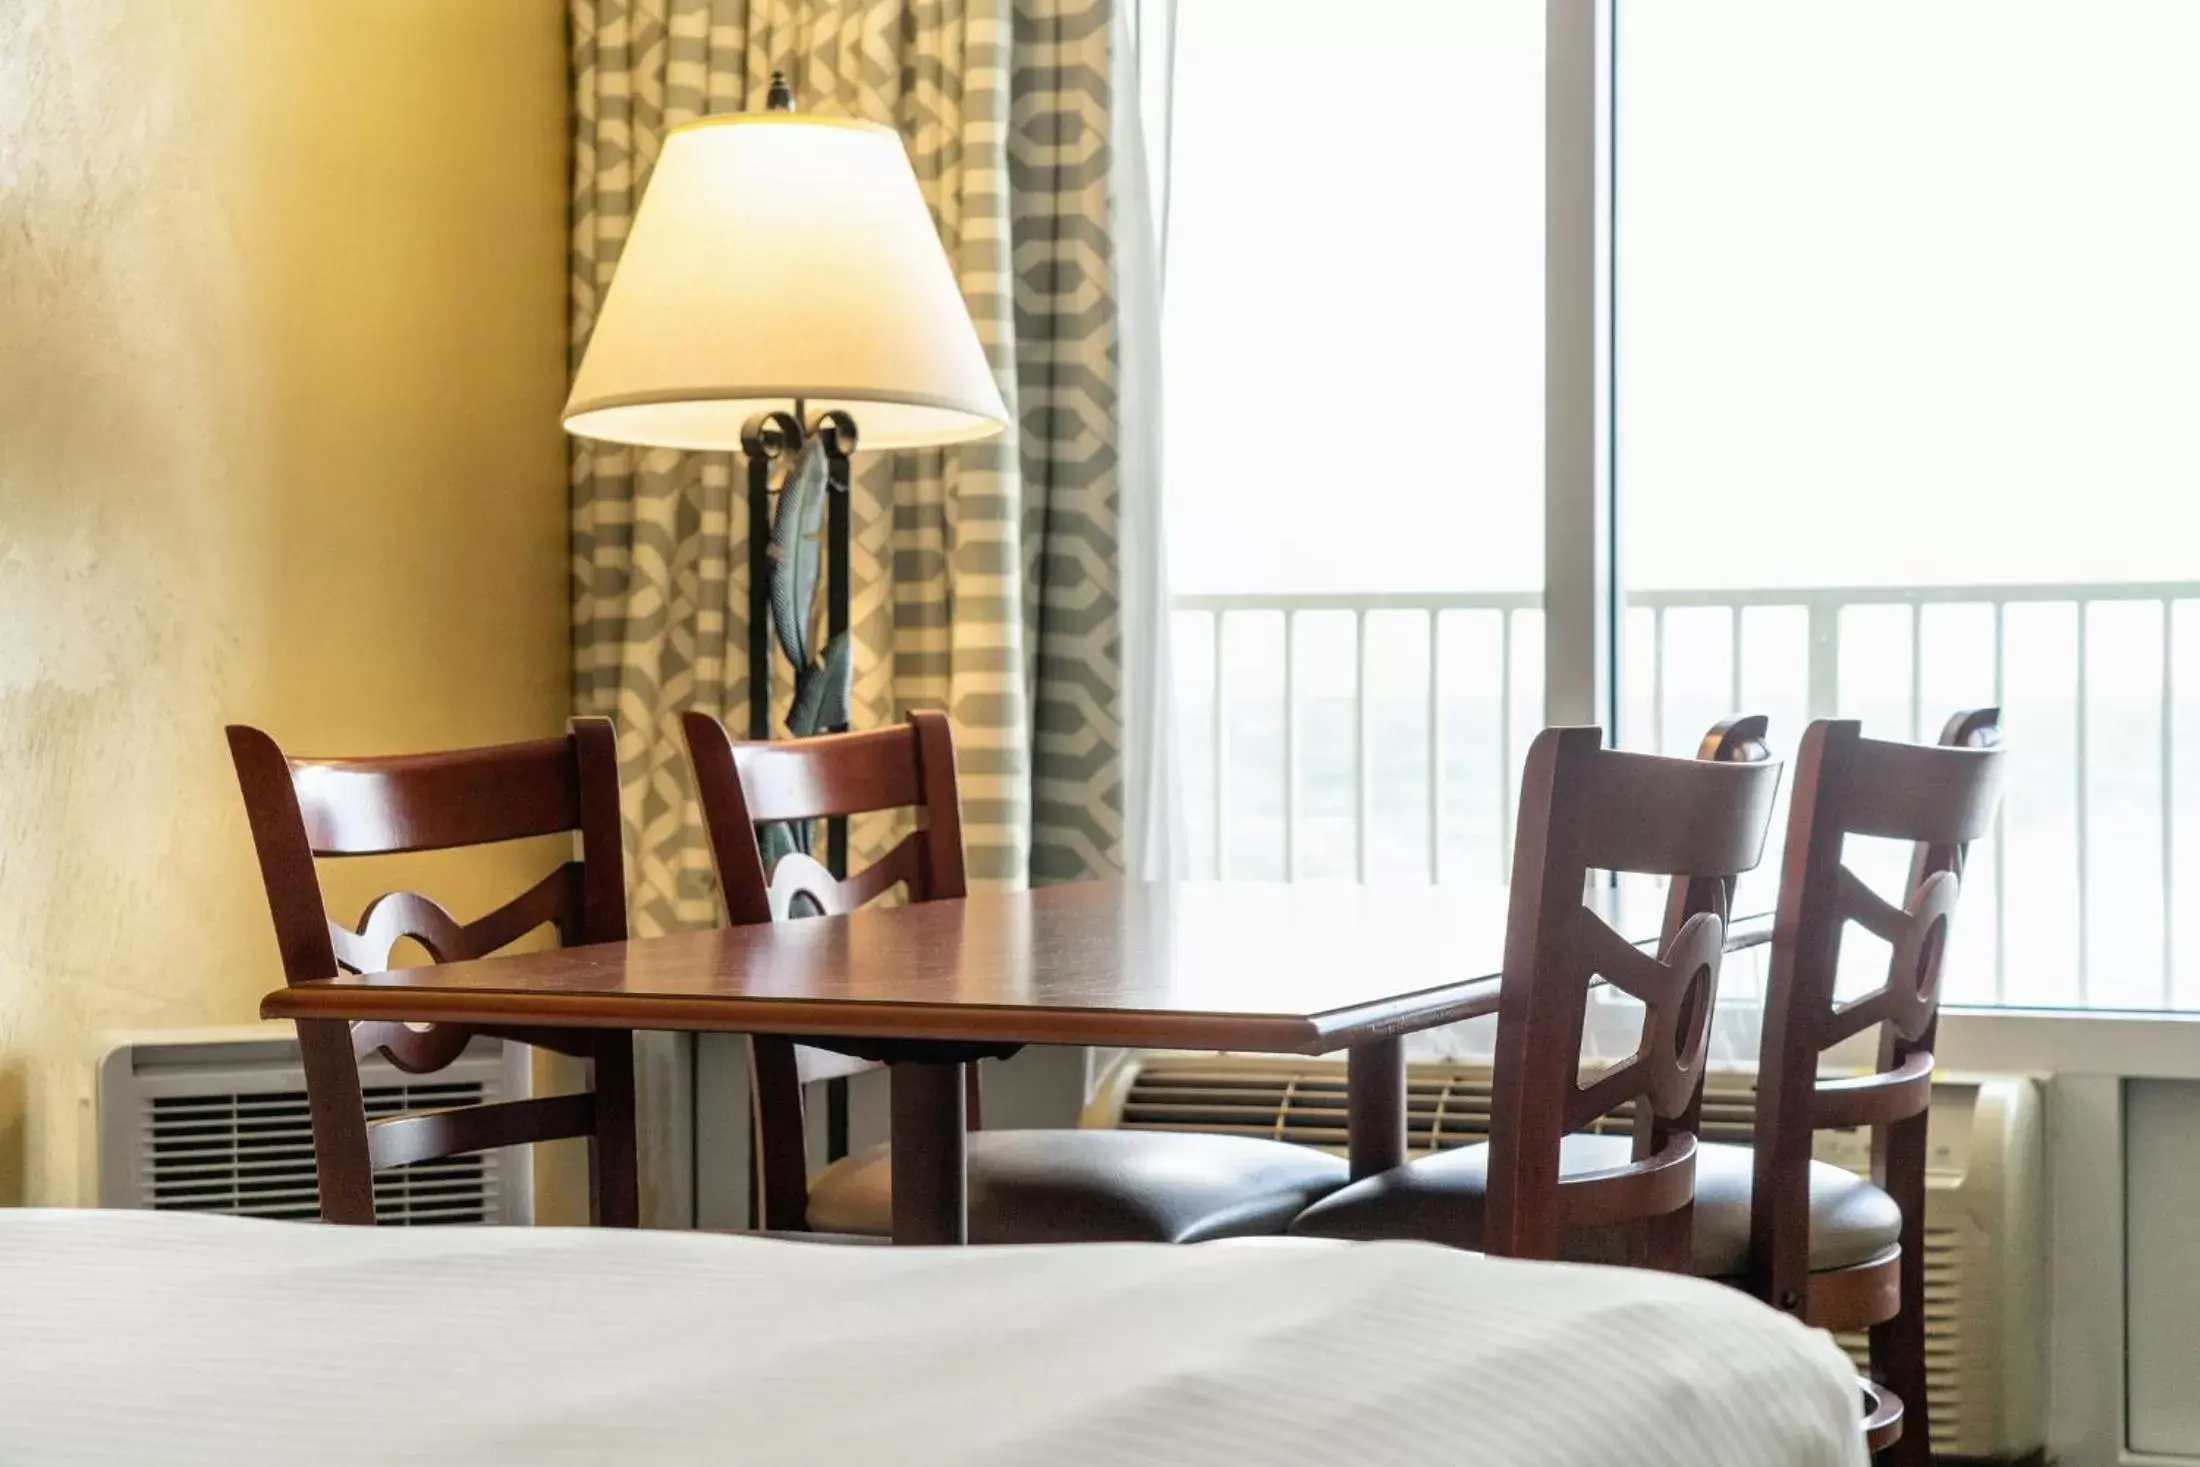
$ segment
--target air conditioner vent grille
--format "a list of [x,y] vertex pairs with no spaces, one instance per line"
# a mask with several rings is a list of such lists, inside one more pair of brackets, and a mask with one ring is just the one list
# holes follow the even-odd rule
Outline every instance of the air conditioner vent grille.
[[[1141,1068],[1124,1101],[1119,1125],[1131,1129],[1193,1131],[1260,1136],[1341,1152],[1347,1146],[1347,1103],[1344,1076],[1217,1067],[1210,1061],[1153,1061]],[[1416,1066],[1408,1073],[1408,1151],[1427,1153],[1475,1143],[1487,1139],[1492,1091],[1485,1072]],[[1703,1133],[1705,1140],[1747,1142],[1752,1134],[1754,1090],[1745,1083],[1705,1098]],[[1625,1115],[1601,1118],[1589,1128],[1600,1133],[1627,1133],[1631,1123]]]
[[[310,1116],[304,1091],[217,1092],[147,1096],[141,1112],[140,1195],[149,1208],[308,1221],[320,1215]],[[499,1172],[495,1152],[422,1162],[377,1173],[374,1186],[377,1220],[383,1224],[420,1225],[488,1222],[500,1213]],[[491,1098],[481,1081],[440,1081],[368,1086],[363,1092],[368,1117],[477,1104]]]

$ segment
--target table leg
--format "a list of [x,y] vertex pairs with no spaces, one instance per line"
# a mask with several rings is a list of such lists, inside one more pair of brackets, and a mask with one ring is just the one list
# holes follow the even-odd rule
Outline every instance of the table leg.
[[1406,1084],[1402,1041],[1394,1036],[1352,1047],[1348,1052],[1348,1125],[1350,1176],[1355,1180],[1390,1170],[1404,1163],[1406,1148]]
[[897,1063],[890,1066],[891,1120],[892,1234],[895,1245],[960,1245],[968,1242],[964,1065],[957,1063]]

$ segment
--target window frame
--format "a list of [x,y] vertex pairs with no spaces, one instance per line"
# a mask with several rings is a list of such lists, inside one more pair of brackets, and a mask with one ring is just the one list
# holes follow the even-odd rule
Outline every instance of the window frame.
[[1615,0],[1546,0],[1545,272],[1545,721],[1600,724],[1619,742],[1618,617],[1624,604],[1616,508],[1614,334]]

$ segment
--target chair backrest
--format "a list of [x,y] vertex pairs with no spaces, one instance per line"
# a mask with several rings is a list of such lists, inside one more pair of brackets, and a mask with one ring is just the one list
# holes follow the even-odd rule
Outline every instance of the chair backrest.
[[[967,895],[958,782],[950,722],[939,711],[914,711],[907,723],[877,730],[771,742],[736,741],[719,718],[693,710],[681,718],[729,921],[741,925],[850,912],[900,887],[912,903]],[[802,1046],[772,1036],[752,1036],[749,1049],[763,1227],[778,1229],[801,1227],[808,1197],[802,1087],[810,1081],[849,1075],[874,1067],[874,1062]],[[904,809],[915,813],[918,826],[869,867],[841,878],[799,847],[781,856],[767,872],[759,828]]]
[[[259,728],[233,724],[227,731],[288,984],[386,969],[397,943],[410,938],[438,962],[484,957],[547,925],[565,945],[623,940],[627,933],[615,737],[607,719],[580,717],[563,737],[432,754],[341,759],[289,757]],[[317,860],[440,850],[577,832],[581,852],[490,913],[466,922],[418,891],[394,891],[372,900],[354,929],[329,916],[319,879]],[[331,1201],[330,1190],[356,1186],[367,1170],[494,1146],[591,1133],[586,1106],[526,1102],[476,1109],[507,1114],[471,1127],[421,1115],[374,1122],[365,1158],[320,1155],[325,1208],[355,1213],[357,1194]],[[405,1073],[428,1074],[453,1062],[477,1030],[467,1025],[352,1024],[347,1093],[357,1094],[357,1059],[378,1051]],[[591,1035],[528,1034],[525,1040],[595,1059]],[[333,1099],[316,1097],[317,1152],[322,1150],[321,1112]],[[319,1061],[308,1053],[309,1086]]]
[[[1801,1309],[1809,1287],[1808,1172],[1814,1130],[1862,1125],[1873,1128],[1875,1173],[1913,1220],[1923,1201],[1923,1123],[1929,1106],[1943,958],[1969,844],[1993,826],[2003,778],[1998,709],[1960,711],[1948,720],[1937,746],[1866,740],[1853,719],[1811,723],[1799,745],[1763,1021],[1755,1134],[1751,1267],[1752,1290],[1783,1309]],[[1898,905],[1877,895],[1844,862],[1844,844],[1851,834],[1913,843],[1907,883]],[[1836,1003],[1835,992],[1843,934],[1853,922],[1887,942],[1892,950],[1887,980],[1864,996]],[[1876,1026],[1880,1038],[1875,1074],[1821,1082],[1820,1057],[1831,1047]],[[1888,1140],[1898,1129],[1906,1153],[1889,1168]]]
[[[1685,1269],[1696,1142],[1691,1118],[1699,1102],[1709,1025],[1723,953],[1730,882],[1758,864],[1781,771],[1770,759],[1675,759],[1605,750],[1600,728],[1547,728],[1530,747],[1523,773],[1499,1010],[1484,1247],[1493,1254],[1555,1258],[1561,1234],[1678,1217],[1681,1223],[1651,1232],[1648,1263]],[[1672,878],[1677,890],[1655,958],[1631,944],[1585,904],[1590,872],[1644,873]],[[1635,1055],[1582,1085],[1579,1059],[1589,987],[1598,975],[1645,1005],[1643,1037]],[[1652,1115],[1629,1166],[1590,1177],[1560,1181],[1560,1145],[1564,1136],[1637,1101]],[[1761,755],[1761,723],[1733,735],[1734,752]]]
[[[1724,923],[1732,921],[1739,876],[1687,877],[1677,875],[1671,878],[1660,942],[1669,942],[1697,912],[1717,912]],[[1771,763],[1773,756],[1767,740],[1769,721],[1764,715],[1734,715],[1713,723],[1699,742],[1696,759],[1707,762],[1753,764]],[[1637,1158],[1647,1157],[1661,1150],[1676,1131],[1699,1134],[1705,1077],[1699,1066],[1696,1090],[1686,1110],[1678,1117],[1660,1117],[1652,1105],[1638,1103],[1636,1119]]]
[[[786,919],[803,898],[825,915],[852,911],[901,885],[912,902],[966,896],[959,796],[951,729],[944,713],[914,712],[907,723],[877,730],[771,742],[736,740],[717,717],[690,710],[681,718],[730,922],[736,925]],[[897,810],[915,811],[920,826],[865,870],[840,879],[799,849],[765,872],[757,828]]]

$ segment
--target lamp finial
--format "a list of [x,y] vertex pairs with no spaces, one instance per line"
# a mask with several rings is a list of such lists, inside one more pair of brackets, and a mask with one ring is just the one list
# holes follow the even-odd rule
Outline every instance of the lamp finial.
[[771,112],[790,113],[794,111],[793,95],[785,73],[776,69],[772,74],[766,101],[766,110]]

